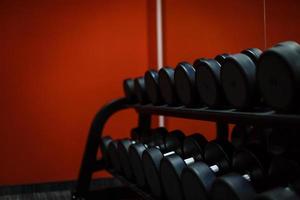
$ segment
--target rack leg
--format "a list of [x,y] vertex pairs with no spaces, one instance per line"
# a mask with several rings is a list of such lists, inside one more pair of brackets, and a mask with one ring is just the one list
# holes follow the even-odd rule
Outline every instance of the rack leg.
[[[84,152],[80,170],[75,191],[71,199],[84,199],[88,194],[92,177],[93,172],[96,172],[95,167],[97,164],[97,153],[99,149],[99,146],[103,129],[106,122],[114,113],[123,109],[127,108],[126,104],[127,102],[125,98],[123,98],[114,101],[108,104],[101,109],[96,115],[93,121],[89,132],[87,141]],[[98,170],[104,169],[104,166],[98,166],[97,169]]]

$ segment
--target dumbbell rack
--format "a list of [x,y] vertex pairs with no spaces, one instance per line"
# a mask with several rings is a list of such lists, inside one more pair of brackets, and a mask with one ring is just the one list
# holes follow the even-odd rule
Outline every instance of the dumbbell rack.
[[[133,104],[128,104],[128,101],[124,97],[119,99],[115,100],[101,108],[94,118],[90,128],[85,148],[75,191],[72,196],[72,199],[87,199],[90,191],[90,185],[93,173],[98,171],[105,170],[105,164],[103,159],[97,159],[97,154],[99,147],[104,126],[108,119],[116,112],[126,109],[135,109],[138,114],[138,127],[143,131],[149,130],[151,126],[151,117],[154,115],[159,115],[176,117],[181,118],[192,119],[216,122],[217,131],[216,138],[228,138],[228,124],[230,123],[234,124],[243,123],[257,125],[286,126],[300,128],[300,115],[292,114],[281,114],[271,110],[251,111],[247,112],[234,109],[210,109],[206,107],[198,108],[187,108],[183,106],[176,107],[147,105]],[[144,199],[153,199],[151,196],[122,177],[109,172],[115,177],[121,181],[124,185],[128,187],[133,191],[137,193]]]

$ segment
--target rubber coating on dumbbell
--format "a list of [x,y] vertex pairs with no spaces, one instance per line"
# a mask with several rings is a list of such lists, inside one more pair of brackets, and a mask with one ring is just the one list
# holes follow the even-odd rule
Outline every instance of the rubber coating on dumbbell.
[[[253,200],[255,192],[255,191],[251,185],[251,183],[235,173],[231,173],[220,177],[214,181],[210,195],[212,200],[222,200],[226,199],[235,200],[242,200],[240,199],[247,200]],[[226,182],[221,180],[226,178]]]
[[[143,152],[147,149],[146,145],[139,142],[130,146],[128,151],[130,164],[132,168],[133,173],[136,184],[140,187],[144,187],[146,186],[146,182],[145,175],[143,167],[142,158]],[[156,129],[157,132],[152,134],[152,140],[147,143],[149,147],[153,146],[157,146],[156,145],[161,147],[165,145],[164,142],[165,142],[164,138],[165,138],[167,134],[167,130],[164,128],[160,128]],[[163,140],[164,141],[159,141],[159,140]]]
[[195,81],[195,71],[194,67],[190,64],[186,62],[181,62],[176,66],[174,76],[175,82],[176,92],[182,104],[186,106],[192,106],[196,104],[198,99],[196,90]]
[[145,86],[145,81],[144,77],[139,77],[141,78],[136,78],[134,81],[134,91],[137,97],[139,103],[144,104],[148,103],[149,102],[148,97]]
[[110,168],[112,166],[108,151],[109,144],[112,142],[112,138],[109,136],[104,136],[106,137],[102,137],[100,143],[100,148],[102,155],[103,159],[105,162],[106,167]]
[[196,70],[196,82],[197,90],[201,99],[204,104],[213,107],[217,106],[221,104],[223,100],[222,96],[222,89],[220,79],[220,71],[221,67],[219,63],[215,60],[211,59],[199,59],[194,62],[194,66]]
[[160,91],[163,99],[165,103],[171,106],[177,105],[178,104],[178,100],[175,88],[174,75],[174,69],[170,67],[163,67],[165,68],[161,68],[158,73],[159,75],[159,81],[158,79],[159,87]]
[[118,150],[118,140],[114,141],[113,141],[109,144],[108,149],[109,158],[110,158],[113,169],[115,172],[119,173],[121,172],[121,168],[119,154],[117,148]]
[[236,108],[240,109],[249,107],[253,104],[255,92],[256,87],[255,83],[255,79],[256,67],[253,61],[247,56],[243,54],[235,54],[227,58],[221,69],[221,80],[223,89],[225,93],[226,98],[231,105]]
[[125,96],[128,101],[128,102],[132,103],[136,101],[137,99],[134,89],[134,80],[132,79],[127,79],[123,81],[123,88]]
[[147,94],[151,103],[155,105],[158,105],[162,103],[161,101],[161,97],[159,88],[158,83],[158,74],[156,71],[152,70],[148,70],[145,74],[144,79],[145,77],[145,83]]
[[299,98],[299,92],[297,91],[299,87],[300,75],[300,47],[298,43],[288,42],[290,43],[281,44],[269,49],[264,52],[259,60],[257,72],[258,85],[260,89],[262,95],[266,103],[270,106],[276,110],[283,111],[287,111],[300,107],[297,106]]
[[164,156],[164,154],[170,152],[174,153],[176,152],[181,154],[182,152],[182,142],[184,139],[184,135],[181,131],[175,130],[176,131],[172,131],[174,135],[174,136],[169,135],[174,138],[175,139],[169,139],[174,141],[169,141],[171,144],[168,145],[166,140],[166,146],[170,146],[163,151],[159,149],[155,148],[150,148],[144,151],[142,158],[143,162],[143,168],[145,172],[146,179],[148,183],[149,188],[151,192],[155,197],[162,198],[164,194],[162,187],[160,176],[160,165],[161,161]]

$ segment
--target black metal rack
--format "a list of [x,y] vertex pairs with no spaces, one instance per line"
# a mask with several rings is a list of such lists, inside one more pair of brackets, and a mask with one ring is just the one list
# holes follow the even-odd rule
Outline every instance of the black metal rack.
[[[135,109],[138,114],[138,127],[145,131],[149,130],[151,126],[151,117],[154,115],[160,115],[199,120],[211,121],[216,122],[217,132],[216,138],[228,138],[228,123],[242,123],[278,126],[300,127],[300,115],[290,114],[281,114],[271,110],[249,111],[241,111],[234,109],[210,109],[206,107],[198,108],[187,108],[182,106],[176,107],[147,105],[133,104],[129,104],[125,98],[121,98],[116,100],[115,100],[101,108],[92,122],[84,152],[76,188],[72,198],[75,199],[84,199],[88,196],[92,175],[95,172],[100,171],[105,169],[105,162],[101,159],[97,161],[97,154],[99,147],[104,126],[108,119],[115,113],[121,110],[128,109]],[[111,172],[113,176],[117,178],[132,190],[140,195],[144,199],[153,199],[150,195],[137,187],[120,176],[116,175]]]

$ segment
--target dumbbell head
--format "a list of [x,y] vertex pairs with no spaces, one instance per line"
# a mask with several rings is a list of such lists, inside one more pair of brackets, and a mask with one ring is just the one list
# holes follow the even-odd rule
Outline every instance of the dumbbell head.
[[164,148],[165,146],[165,139],[167,135],[169,135],[166,129],[164,128],[156,128],[158,129],[154,129],[151,137],[151,141],[147,141],[146,145],[142,143],[137,143],[130,146],[129,149],[128,154],[129,152],[129,158],[132,169],[134,175],[134,179],[136,183],[139,187],[144,187],[146,184],[145,176],[142,161],[142,155],[145,150],[150,147],[159,146],[159,148]]
[[223,98],[220,80],[220,72],[221,66],[219,62],[213,59],[198,59],[194,62],[194,66],[196,71],[196,84],[200,99],[201,99],[204,104],[209,106],[212,107],[219,106],[223,102]]
[[176,66],[174,76],[175,82],[176,92],[181,103],[186,106],[191,106],[197,104],[198,99],[197,95],[195,83],[195,71],[194,67],[190,64],[186,62],[181,62]]
[[230,104],[234,107],[239,109],[248,108],[256,103],[258,97],[256,93],[256,67],[255,63],[258,58],[254,56],[259,56],[259,51],[261,50],[255,49],[248,49],[243,51],[243,53],[231,55],[225,59],[224,63],[221,69],[221,79],[222,85],[226,98]]
[[262,193],[258,195],[253,199],[257,200],[300,200],[300,195],[296,191],[289,187],[278,187],[273,189]]
[[144,104],[148,103],[149,101],[145,86],[145,81],[144,77],[140,77],[135,79],[134,80],[134,91],[136,96],[139,103]]
[[199,160],[203,160],[204,148],[208,141],[204,138],[200,138],[200,145],[197,141],[193,142],[193,136],[185,139],[184,146],[185,151],[182,156],[175,154],[165,157],[161,160],[160,171],[163,186],[167,199],[183,199],[183,194],[181,186],[181,174],[183,169],[189,164]]
[[159,70],[158,75],[159,75],[158,80],[160,92],[164,102],[169,105],[172,106],[177,105],[178,103],[178,99],[175,88],[174,73],[174,69],[170,67],[164,67]]
[[136,102],[137,98],[134,90],[134,80],[132,79],[127,79],[123,81],[123,90],[126,98],[128,102],[132,103]]
[[155,197],[162,197],[163,193],[159,171],[160,163],[162,158],[167,154],[173,153],[176,152],[181,153],[182,151],[182,142],[184,139],[184,135],[181,131],[177,130],[173,131],[172,131],[168,137],[166,137],[165,146],[166,144],[165,149],[153,148],[146,149],[143,153],[142,158],[143,163],[143,167],[148,185],[151,192]]
[[208,143],[205,149],[205,159],[206,163],[199,161],[192,164],[188,167],[183,169],[181,177],[183,191],[185,200],[200,199],[209,199],[209,194],[211,187],[213,183],[216,178],[216,175],[220,175],[228,172],[231,166],[231,160],[234,149],[230,143],[226,141],[216,141]]
[[298,98],[299,94],[300,72],[300,45],[295,42],[283,42],[285,43],[280,43],[273,47],[265,51],[260,58],[258,64],[257,72],[257,76],[258,86],[261,92],[263,98],[268,105],[277,110],[282,111],[288,111],[297,108]]
[[270,163],[270,159],[265,151],[262,146],[256,145],[251,146],[251,150],[247,149],[241,150],[234,156],[233,161],[233,169],[236,173],[230,173],[223,176],[217,178],[214,182],[211,189],[212,200],[218,200],[223,198],[219,194],[222,193],[224,199],[224,196],[229,197],[235,200],[244,200],[253,199],[257,191],[262,190],[266,183],[267,172],[266,171]]
[[110,143],[108,147],[108,154],[111,162],[112,168],[114,172],[119,173],[121,172],[121,168],[120,159],[118,151],[118,144],[119,140],[115,140],[111,142]]
[[158,81],[158,72],[153,70],[149,70],[145,73],[144,80],[145,78],[145,83],[147,94],[151,103],[155,105],[158,105],[162,103],[162,100],[159,88]]
[[147,137],[139,138],[141,139],[135,141],[131,139],[124,139],[119,141],[118,146],[118,150],[120,161],[122,171],[125,176],[128,180],[132,180],[134,175],[133,166],[130,161],[129,149],[131,145],[138,143],[142,143],[142,142],[146,143],[150,145],[163,145],[165,136],[166,136],[168,132],[165,128],[158,128],[151,130],[151,132]]
[[104,136],[106,137],[102,137],[100,141],[100,149],[102,156],[102,157],[105,162],[105,164],[107,168],[111,168],[112,165],[111,162],[108,151],[108,147],[111,142],[112,142],[112,138],[109,136]]

